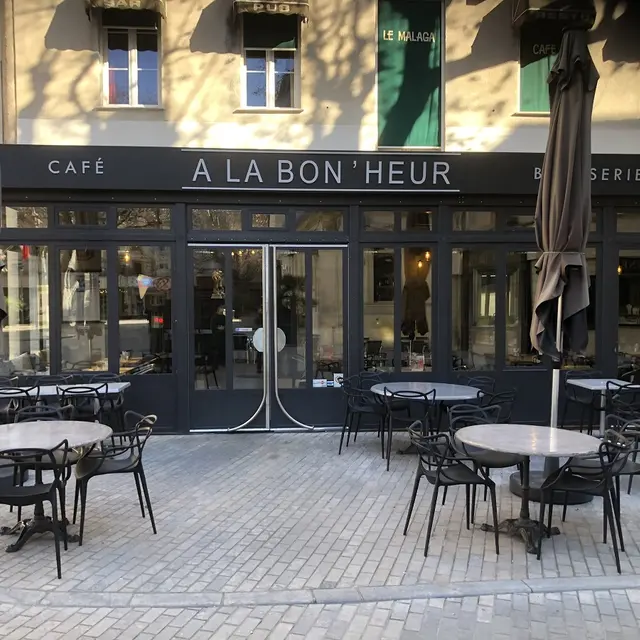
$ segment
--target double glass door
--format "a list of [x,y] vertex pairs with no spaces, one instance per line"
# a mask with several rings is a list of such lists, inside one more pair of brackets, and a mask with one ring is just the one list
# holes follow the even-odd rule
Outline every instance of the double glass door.
[[341,422],[341,403],[336,396],[340,394],[339,379],[343,375],[347,350],[346,315],[346,247],[333,245],[191,245],[193,315],[191,343],[190,406],[192,431],[268,430],[282,428],[311,429]]

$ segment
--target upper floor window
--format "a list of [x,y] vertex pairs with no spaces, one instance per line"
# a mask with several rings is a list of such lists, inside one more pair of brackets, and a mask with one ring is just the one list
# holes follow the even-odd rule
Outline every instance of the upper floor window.
[[243,47],[244,55],[242,77],[243,95],[243,106],[251,108],[289,109],[299,107],[299,20],[297,16],[274,16],[262,14],[248,14],[243,14]]
[[103,104],[108,105],[117,105],[137,107],[160,106],[160,90],[159,21],[158,14],[152,11],[111,9],[104,11],[102,20],[104,49],[103,54]]
[[520,31],[520,88],[519,111],[525,113],[548,113],[550,109],[548,76],[557,58],[562,38],[562,26],[550,21],[539,20],[523,24]]

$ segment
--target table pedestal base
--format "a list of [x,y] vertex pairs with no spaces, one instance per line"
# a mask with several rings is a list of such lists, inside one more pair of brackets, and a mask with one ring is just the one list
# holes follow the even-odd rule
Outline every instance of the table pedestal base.
[[[538,545],[540,528],[539,527],[539,521],[529,519],[516,518],[512,519],[507,519],[499,523],[498,528],[498,533],[505,533],[513,537],[520,537],[526,546],[526,551],[531,554],[536,554]],[[481,524],[481,530],[489,532],[494,532],[494,526],[487,524]],[[550,535],[560,535],[560,530],[556,527],[551,527]],[[549,529],[543,525],[543,535],[547,536]]]
[[[13,543],[7,546],[5,551],[11,553],[19,551],[34,534],[40,534],[54,531],[54,524],[52,518],[44,515],[37,515],[30,519],[21,520],[11,527],[0,527],[0,535],[14,535],[19,534],[18,539]],[[63,540],[64,531],[68,525],[68,521],[57,523],[59,534]],[[67,542],[79,542],[79,536],[67,534]]]
[[[540,502],[540,487],[545,477],[544,472],[540,471],[532,471],[530,474],[530,479],[529,500],[535,502]],[[522,497],[522,487],[520,481],[520,474],[516,472],[510,476],[509,485],[510,492],[519,497]],[[574,505],[585,504],[593,500],[593,496],[575,493],[569,493],[567,504]],[[561,491],[554,491],[554,506],[563,505],[565,500],[565,492]]]

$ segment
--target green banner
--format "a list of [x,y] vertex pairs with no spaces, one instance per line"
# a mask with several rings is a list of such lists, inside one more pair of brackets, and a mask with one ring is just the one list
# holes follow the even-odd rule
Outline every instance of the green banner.
[[442,50],[441,29],[442,5],[439,0],[378,0],[378,50],[377,54],[378,70],[377,74],[378,92],[378,146],[383,147],[441,147],[441,62]]
[[561,28],[553,23],[537,22],[523,24],[520,33],[520,112],[550,112],[548,80],[549,73],[555,62],[559,51],[562,35]]

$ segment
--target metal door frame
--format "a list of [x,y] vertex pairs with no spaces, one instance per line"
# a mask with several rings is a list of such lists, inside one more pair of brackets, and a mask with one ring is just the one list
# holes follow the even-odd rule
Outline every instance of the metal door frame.
[[[216,249],[223,250],[259,248],[262,252],[262,281],[263,309],[269,312],[263,312],[263,328],[265,336],[263,359],[263,396],[257,408],[251,417],[238,426],[223,428],[190,428],[189,433],[218,433],[287,431],[303,429],[307,431],[314,431],[317,427],[299,421],[291,415],[280,398],[277,379],[278,370],[277,353],[274,347],[277,343],[277,254],[279,249],[332,249],[341,251],[344,280],[345,260],[349,265],[348,244],[259,243],[241,243],[228,241],[226,242],[188,242],[187,247],[192,250],[189,255],[190,265],[193,269],[193,249]],[[273,399],[274,397],[283,415],[295,426],[289,427],[275,427],[271,426]],[[264,426],[248,426],[256,421],[264,407]],[[196,391],[191,389],[192,377],[189,375],[189,396]],[[345,302],[344,297],[348,297],[348,291],[343,291],[343,310]],[[191,340],[189,349],[194,349],[193,344]],[[190,353],[190,361],[194,354]]]

